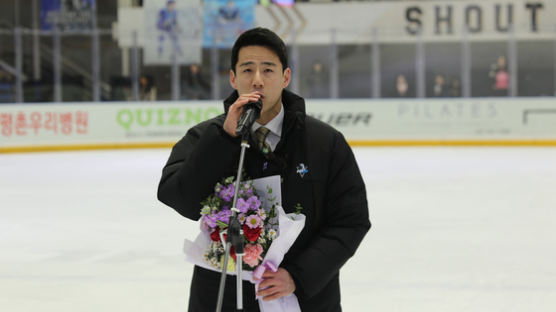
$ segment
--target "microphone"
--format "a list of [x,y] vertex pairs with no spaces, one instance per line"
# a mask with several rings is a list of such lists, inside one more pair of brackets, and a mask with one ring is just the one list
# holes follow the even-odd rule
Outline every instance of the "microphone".
[[235,133],[237,135],[243,135],[248,133],[253,124],[260,116],[262,108],[262,101],[260,98],[258,101],[249,103],[244,106],[243,112],[239,120]]

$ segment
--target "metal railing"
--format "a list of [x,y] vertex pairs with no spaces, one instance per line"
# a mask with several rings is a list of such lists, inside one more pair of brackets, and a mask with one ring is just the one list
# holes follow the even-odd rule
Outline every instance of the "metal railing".
[[[24,95],[25,82],[37,75],[31,75],[29,68],[23,68],[24,56],[28,56],[28,51],[24,50],[23,37],[40,37],[43,41],[33,40],[33,54],[40,53],[39,58],[43,61],[42,66],[50,68],[53,76],[52,82],[53,102],[63,102],[63,72],[71,72],[83,78],[84,84],[82,92],[89,95],[93,101],[114,100],[111,96],[113,86],[109,82],[101,81],[100,36],[113,36],[113,30],[67,31],[68,32],[36,30],[24,28],[2,28],[0,32],[0,36],[12,38],[14,43],[12,60],[6,60],[0,54],[0,68],[14,77],[14,98],[17,103],[25,102]],[[362,90],[355,92],[360,97],[379,98],[392,96],[394,76],[391,70],[396,62],[391,60],[391,56],[383,51],[388,44],[380,42],[380,29],[372,29],[370,44],[360,44],[357,48],[366,49],[357,55],[366,65],[365,72],[358,68],[352,72],[345,73],[344,66],[351,59],[342,55],[345,44],[338,44],[338,37],[343,35],[341,30],[330,29],[328,49],[317,47],[318,53],[311,52],[315,47],[288,42],[289,56],[293,74],[291,89],[307,97],[341,98],[346,96],[342,89],[347,86],[353,89],[356,84]],[[405,50],[402,70],[411,73],[405,78],[412,97],[423,98],[431,96],[435,78],[431,79],[436,70],[436,64],[427,59],[431,43],[426,41],[420,36],[416,36],[416,41],[399,44],[400,49]],[[465,30],[459,41],[453,43],[459,45],[459,56],[454,56],[453,61],[458,70],[450,79],[459,81],[459,96],[464,97],[478,96],[474,89],[485,86],[475,84],[477,62],[482,57],[474,58],[473,43],[469,40],[469,36]],[[211,86],[210,91],[203,98],[218,99],[225,95],[220,82],[226,80],[228,63],[223,61],[230,51],[213,47],[204,47],[203,52],[204,58],[200,65],[202,74]],[[160,98],[173,100],[190,99],[184,92],[184,71],[188,66],[180,65],[174,56],[172,64],[156,67],[159,79],[155,83],[154,87],[167,90]],[[519,42],[510,30],[507,36],[500,39],[497,44],[507,46],[500,54],[505,58],[507,89],[505,96],[520,96],[520,70],[524,67],[519,64]],[[140,100],[142,89],[140,82],[142,76],[153,68],[143,64],[140,58],[142,50],[138,43],[137,31],[130,33],[133,43],[130,49],[129,96],[125,99]],[[67,36],[79,36],[90,38],[90,67],[62,55],[62,38]],[[553,95],[556,88],[556,60],[552,52],[552,63],[545,66],[551,73],[552,85],[539,95]],[[308,80],[314,75],[326,95],[310,93],[309,89],[313,87]],[[116,66],[105,66],[109,72],[103,76],[122,76],[122,69]],[[319,60],[321,68],[319,76],[317,63],[312,70],[307,63],[316,60],[315,54],[319,54],[324,61]],[[52,43],[51,47],[44,43],[44,38],[51,38]],[[396,89],[403,89],[404,82],[401,78]],[[496,62],[497,55],[492,54],[492,62]],[[556,39],[552,43],[556,52]],[[163,76],[159,72],[168,72]],[[3,49],[5,57],[7,49]]]

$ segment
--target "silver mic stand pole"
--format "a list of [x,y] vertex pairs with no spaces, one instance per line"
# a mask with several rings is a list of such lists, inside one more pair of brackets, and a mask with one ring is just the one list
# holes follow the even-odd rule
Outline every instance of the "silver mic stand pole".
[[233,243],[236,255],[236,271],[237,311],[243,311],[243,298],[242,275],[242,256],[244,255],[243,232],[237,216],[238,211],[237,207],[237,203],[241,180],[241,176],[242,172],[246,149],[250,147],[247,141],[249,131],[245,131],[242,137],[240,157],[239,163],[232,207],[232,216],[230,217],[225,250],[225,255],[220,282],[216,312],[221,312],[225,287],[226,275],[231,246]]

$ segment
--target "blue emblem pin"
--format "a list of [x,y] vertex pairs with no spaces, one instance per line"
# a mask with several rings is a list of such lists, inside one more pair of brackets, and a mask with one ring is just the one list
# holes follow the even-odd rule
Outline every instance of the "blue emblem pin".
[[296,171],[303,179],[304,175],[308,173],[308,168],[305,164],[301,163],[297,166]]

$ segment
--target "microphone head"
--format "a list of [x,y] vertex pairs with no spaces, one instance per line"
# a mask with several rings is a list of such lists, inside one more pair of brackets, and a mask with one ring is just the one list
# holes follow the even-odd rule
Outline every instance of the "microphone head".
[[255,102],[250,102],[244,106],[242,115],[238,121],[238,125],[236,129],[236,135],[242,135],[247,133],[255,121],[260,118],[260,114],[262,109],[262,100],[260,99]]
[[254,108],[255,112],[256,119],[260,118],[260,114],[262,110],[263,105],[262,100],[262,99],[258,98],[260,99],[253,103],[251,103],[253,108]]

